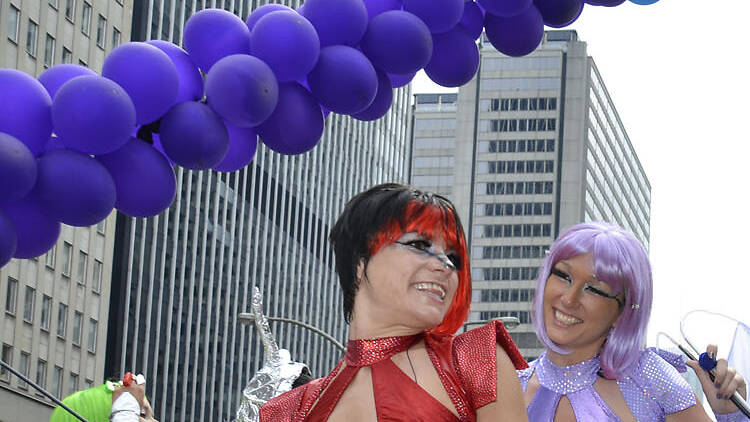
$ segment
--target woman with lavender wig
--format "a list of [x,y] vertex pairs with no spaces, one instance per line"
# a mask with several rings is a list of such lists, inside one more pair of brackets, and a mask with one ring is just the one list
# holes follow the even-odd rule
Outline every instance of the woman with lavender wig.
[[[526,369],[519,371],[530,422],[575,421],[711,421],[688,384],[678,373],[687,369],[679,356],[656,349],[644,349],[646,329],[652,304],[652,279],[650,266],[645,249],[631,233],[607,223],[585,223],[574,226],[560,236],[552,246],[542,266],[532,310],[535,330],[547,350]],[[693,360],[686,363],[697,373],[709,403],[719,422],[748,421],[728,399],[735,390],[746,395],[746,387],[744,379],[722,359],[715,368],[716,384],[710,381],[707,373]],[[716,346],[709,346],[707,354],[716,357]]]

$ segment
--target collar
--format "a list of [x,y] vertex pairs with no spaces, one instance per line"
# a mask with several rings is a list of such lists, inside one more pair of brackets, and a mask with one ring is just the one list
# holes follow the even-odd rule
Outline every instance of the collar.
[[600,368],[600,363],[598,355],[588,360],[569,366],[558,366],[549,360],[544,352],[539,358],[535,370],[538,378],[541,385],[556,393],[564,395],[572,393],[594,384],[598,376],[597,374]]
[[422,335],[410,335],[406,336],[387,337],[372,339],[365,339],[349,340],[347,344],[345,360],[347,365],[356,367],[369,366],[389,358],[396,354],[406,350]]

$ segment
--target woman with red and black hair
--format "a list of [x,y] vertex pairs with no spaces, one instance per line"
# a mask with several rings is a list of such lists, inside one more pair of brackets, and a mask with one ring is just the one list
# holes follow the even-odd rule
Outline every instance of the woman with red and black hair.
[[343,296],[344,317],[350,325],[346,356],[326,378],[316,380],[273,399],[260,408],[260,421],[438,421],[526,420],[520,385],[515,369],[525,368],[526,364],[501,323],[495,322],[460,335],[453,335],[463,325],[471,299],[471,284],[465,235],[455,207],[443,197],[398,184],[382,184],[355,196],[346,206],[330,234]]

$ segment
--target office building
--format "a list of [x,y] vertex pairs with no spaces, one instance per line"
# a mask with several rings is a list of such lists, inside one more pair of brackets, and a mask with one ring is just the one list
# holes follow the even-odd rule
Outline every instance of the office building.
[[412,152],[412,184],[444,194],[455,201],[469,238],[472,262],[473,294],[470,321],[479,321],[502,316],[517,316],[522,324],[512,334],[526,358],[536,358],[543,350],[530,323],[529,309],[534,293],[539,266],[549,246],[559,233],[578,222],[600,220],[613,222],[633,232],[648,248],[650,228],[650,185],[593,58],[587,55],[585,42],[579,41],[575,30],[547,31],[541,46],[533,53],[519,59],[498,53],[486,40],[480,47],[481,63],[477,77],[452,94],[416,94],[415,101]]
[[[113,215],[95,227],[79,228],[63,226],[57,245],[44,255],[32,260],[13,260],[0,270],[0,341],[2,359],[59,398],[104,381],[104,364],[115,220]],[[0,3],[0,67],[18,69],[36,77],[47,68],[59,63],[76,63],[100,72],[103,61],[110,50],[129,39],[132,15],[132,0],[52,0],[36,2],[9,0]],[[0,420],[48,420],[54,405],[30,386],[7,372],[0,369]]]
[[[249,311],[251,288],[256,285],[262,292],[266,315],[290,318],[314,325],[343,342],[346,332],[334,262],[326,237],[347,199],[375,183],[390,181],[407,182],[409,165],[410,87],[395,90],[392,110],[379,121],[365,123],[332,113],[327,119],[324,134],[317,148],[300,156],[282,156],[260,145],[256,158],[245,168],[234,173],[198,172],[177,169],[178,191],[174,204],[162,214],[150,219],[133,219],[118,214],[113,279],[107,370],[110,375],[130,370],[144,373],[148,381],[147,391],[156,411],[156,418],[163,421],[227,421],[234,417],[244,385],[262,364],[262,347],[254,329],[238,324],[236,314]],[[186,18],[203,7],[224,7],[245,19],[249,11],[267,2],[181,3],[135,2],[133,39],[163,38],[179,44]],[[342,354],[323,338],[296,326],[272,322],[271,326],[282,347],[289,349],[293,358],[307,363],[315,376],[325,376]],[[285,3],[295,8],[299,2]]]

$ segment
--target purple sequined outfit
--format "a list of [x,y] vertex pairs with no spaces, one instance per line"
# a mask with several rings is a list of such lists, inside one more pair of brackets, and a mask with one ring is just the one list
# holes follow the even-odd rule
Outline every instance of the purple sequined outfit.
[[[560,399],[564,395],[569,399],[578,422],[621,421],[593,388],[601,365],[598,356],[583,362],[565,367],[560,367],[554,364],[544,354],[531,363],[528,369],[518,371],[524,391],[530,378],[536,372],[540,385],[539,389],[527,407],[530,422],[552,422]],[[697,403],[689,384],[677,373],[687,370],[680,356],[665,351],[654,349],[648,349],[642,352],[637,364],[633,365],[623,378],[616,381],[631,412],[639,422],[649,422],[664,421],[666,415],[683,410]]]

